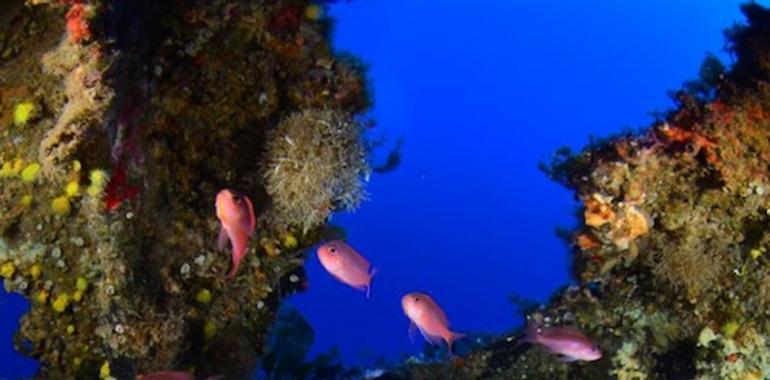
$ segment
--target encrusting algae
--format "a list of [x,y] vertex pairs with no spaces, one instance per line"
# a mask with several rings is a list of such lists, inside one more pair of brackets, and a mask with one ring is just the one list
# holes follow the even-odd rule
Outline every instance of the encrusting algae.
[[[351,209],[361,201],[368,154],[359,119],[371,103],[363,65],[352,57],[335,55],[328,39],[332,24],[323,2],[294,1],[254,2],[235,0],[177,2],[59,1],[9,1],[0,13],[0,258],[0,272],[6,289],[24,295],[33,302],[16,335],[16,349],[40,362],[39,378],[97,378],[134,379],[138,374],[193,368],[196,377],[242,378],[251,372],[264,348],[266,333],[284,296],[303,289],[303,281],[287,281],[285,276],[301,277],[304,251],[326,237],[325,221],[332,211]],[[212,206],[216,193],[225,188],[237,189],[252,200],[255,214],[254,238],[245,247],[239,270],[225,280],[231,265],[229,250],[217,250],[218,222]],[[284,147],[287,138],[322,149],[318,158]],[[314,158],[307,166],[277,165],[283,160]],[[304,178],[318,178],[312,189],[298,185]],[[282,190],[277,182],[295,185]],[[291,126],[311,127],[303,132]],[[272,243],[269,252],[262,241]]]

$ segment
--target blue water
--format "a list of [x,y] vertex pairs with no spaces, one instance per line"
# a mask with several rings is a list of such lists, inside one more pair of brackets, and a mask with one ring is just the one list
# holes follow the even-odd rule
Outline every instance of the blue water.
[[15,294],[7,294],[4,290],[0,290],[0,380],[13,379],[20,377],[28,377],[33,375],[39,365],[33,360],[22,356],[14,351],[13,344],[13,336],[18,327],[18,321],[21,316],[28,311],[29,305],[22,296]]
[[[324,272],[313,254],[308,259],[309,291],[289,299],[311,323],[316,333],[315,354],[337,346],[346,362],[367,363],[380,356],[395,360],[405,353],[417,353],[422,346],[411,344],[407,336],[408,323],[400,309],[400,298],[406,291],[427,291],[443,306],[457,331],[502,332],[520,323],[508,299],[512,293],[544,301],[554,289],[569,282],[567,249],[554,233],[555,226],[572,227],[576,205],[570,193],[548,180],[536,167],[561,145],[580,148],[591,134],[601,136],[650,123],[649,112],[672,106],[665,92],[694,77],[707,50],[724,58],[722,29],[742,20],[736,0],[623,2],[591,0],[554,2],[497,0],[471,1],[419,1],[363,0],[333,4],[331,13],[338,19],[334,44],[370,62],[376,104],[372,115],[379,121],[371,136],[404,137],[403,165],[393,173],[373,176],[369,189],[371,200],[353,214],[335,216],[333,222],[346,228],[351,242],[381,270],[374,282],[372,300],[340,284]],[[19,296],[0,293],[0,379],[32,375],[36,365],[12,351],[11,337],[26,306]],[[376,155],[384,160],[386,148]]]
[[407,337],[408,322],[400,308],[400,296],[414,290],[428,291],[443,306],[455,329],[467,332],[503,332],[521,323],[508,299],[512,293],[544,301],[555,288],[568,283],[568,251],[553,229],[575,225],[573,195],[552,182],[537,170],[537,163],[565,144],[576,149],[587,143],[589,135],[601,136],[650,124],[649,112],[673,106],[665,91],[678,88],[683,80],[695,78],[706,51],[714,52],[727,61],[722,30],[743,19],[736,1],[563,1],[553,2],[494,0],[476,1],[401,1],[373,0],[337,3],[331,12],[338,21],[334,40],[337,47],[362,57],[370,63],[375,95],[374,115],[379,123],[372,133],[405,138],[402,166],[394,173],[373,177],[369,187],[372,199],[354,214],[334,216],[334,222],[346,227],[350,243],[381,269],[373,283],[373,298],[367,301],[361,293],[343,286],[324,272],[314,255],[308,259],[309,291],[291,299],[316,330],[315,354],[338,346],[345,361],[367,363],[380,355],[394,360],[404,353],[418,354],[422,344],[412,345]]

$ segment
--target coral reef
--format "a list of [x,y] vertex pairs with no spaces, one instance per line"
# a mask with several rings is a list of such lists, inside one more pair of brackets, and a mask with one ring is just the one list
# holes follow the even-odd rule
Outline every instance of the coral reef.
[[361,177],[368,178],[370,172],[367,162],[367,150],[362,139],[362,125],[344,114],[329,110],[306,110],[289,116],[279,123],[277,127],[269,132],[265,161],[266,190],[273,202],[273,216],[275,223],[300,227],[305,231],[324,223],[333,210],[354,210],[365,197]]
[[[196,376],[223,375],[229,378],[246,378],[265,349],[266,334],[282,297],[303,288],[303,251],[330,231],[323,224],[330,210],[354,207],[363,197],[361,177],[368,172],[364,139],[357,119],[371,103],[363,66],[350,56],[335,54],[329,43],[330,20],[322,3],[303,1],[257,1],[231,0],[168,2],[111,0],[75,1],[9,0],[0,13],[0,270],[6,290],[25,295],[32,303],[16,336],[17,349],[42,363],[37,378],[135,378],[136,374],[167,370],[192,371]],[[217,222],[214,212],[214,196],[225,186],[241,190],[253,200],[258,214],[257,241],[251,244],[237,277],[226,281],[230,253],[216,251]],[[295,159],[317,158],[294,172],[287,164],[278,170],[271,166],[281,157]],[[285,147],[288,136],[310,150],[297,152]],[[315,180],[312,191],[297,182],[309,179]],[[306,199],[319,191],[326,200]],[[297,186],[281,188],[275,180]],[[270,167],[278,176],[264,176]]]
[[544,169],[552,178],[573,190],[582,204],[582,223],[572,235],[572,267],[577,284],[557,292],[544,308],[531,311],[529,318],[539,324],[576,326],[589,335],[605,354],[599,361],[567,364],[518,342],[516,331],[451,362],[414,360],[388,374],[389,378],[525,379],[762,379],[770,377],[768,362],[770,331],[770,281],[767,251],[770,240],[770,76],[770,10],[752,2],[741,7],[748,21],[727,31],[729,49],[738,60],[727,68],[710,56],[704,62],[700,80],[685,83],[684,90],[673,93],[678,108],[666,113],[647,130],[594,142],[576,155],[562,149]]

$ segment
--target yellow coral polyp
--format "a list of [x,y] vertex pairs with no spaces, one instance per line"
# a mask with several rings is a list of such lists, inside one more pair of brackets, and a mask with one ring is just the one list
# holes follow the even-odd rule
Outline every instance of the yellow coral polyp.
[[73,334],[75,332],[75,328],[74,325],[71,324],[67,326],[66,329],[67,334]]
[[1,276],[6,279],[10,279],[14,275],[16,270],[15,265],[11,262],[7,262],[0,266],[0,276]]
[[102,379],[106,379],[110,377],[111,375],[111,371],[109,362],[105,361],[100,368],[99,374],[99,378]]
[[53,301],[52,306],[54,310],[58,313],[62,313],[66,310],[70,303],[70,301],[69,297],[66,293],[60,295]]
[[42,290],[36,295],[36,299],[39,303],[43,303],[47,302],[49,295],[48,291]]
[[79,191],[79,185],[78,181],[74,180],[68,183],[65,187],[65,194],[69,197],[73,197],[78,195]]
[[740,324],[735,321],[731,321],[722,326],[722,327],[721,331],[724,336],[728,338],[733,338],[736,334],[740,328]]
[[82,300],[83,294],[83,292],[78,290],[79,291],[75,291],[72,296],[72,300],[77,303],[78,303]]
[[14,177],[18,175],[22,170],[24,166],[24,159],[16,159],[13,163],[9,162],[4,163],[0,169],[0,178],[9,177]]
[[32,183],[37,179],[40,168],[40,164],[34,162],[27,165],[21,172],[21,178],[22,182],[27,183]]
[[211,339],[216,334],[217,328],[213,321],[208,321],[207,320],[203,328],[204,336],[207,339]]
[[27,124],[31,119],[35,117],[36,113],[36,105],[32,102],[22,102],[15,107],[13,115],[14,119],[14,124],[18,126],[23,126]]
[[201,289],[196,295],[196,301],[202,304],[208,304],[211,302],[212,296],[211,292],[207,289]]
[[0,178],[10,177],[12,176],[11,171],[12,173],[12,164],[8,162],[7,162],[0,166]]
[[32,204],[33,200],[33,199],[32,195],[26,194],[27,195],[23,195],[19,203],[20,203],[21,206],[25,207],[25,208],[30,206]]
[[87,280],[83,277],[78,277],[76,280],[76,290],[80,291],[84,291],[87,290],[88,286],[88,284]]
[[288,249],[292,249],[297,247],[298,243],[297,239],[291,234],[287,234],[287,235],[283,237],[283,241],[282,243],[284,247]]
[[311,4],[306,7],[305,10],[304,14],[307,19],[312,20],[318,20],[323,14],[323,9],[320,5],[316,4]]
[[72,164],[72,170],[77,173],[78,171],[79,173],[82,167],[81,164],[79,160],[74,160]]
[[56,198],[52,200],[51,205],[52,210],[57,214],[62,215],[67,215],[70,211],[70,203],[69,198],[65,195]]
[[35,280],[37,280],[41,275],[41,269],[40,265],[36,264],[35,264],[30,267],[29,272],[30,276]]
[[276,247],[276,245],[272,240],[268,239],[261,239],[261,244],[268,256],[273,257],[278,256],[276,255],[280,254],[280,250]]
[[90,184],[86,190],[86,193],[93,197],[97,197],[101,195],[107,185],[108,179],[107,173],[104,170],[96,169],[90,172],[89,176]]

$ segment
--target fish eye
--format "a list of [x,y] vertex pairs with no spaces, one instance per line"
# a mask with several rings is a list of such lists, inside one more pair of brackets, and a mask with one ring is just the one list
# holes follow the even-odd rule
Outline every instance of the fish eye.
[[420,297],[414,297],[414,301],[417,302],[421,301],[420,300]]
[[337,250],[336,247],[332,246],[329,247],[329,252],[333,254],[336,254]]
[[234,194],[232,196],[232,200],[236,202],[240,201],[240,197],[238,195]]

